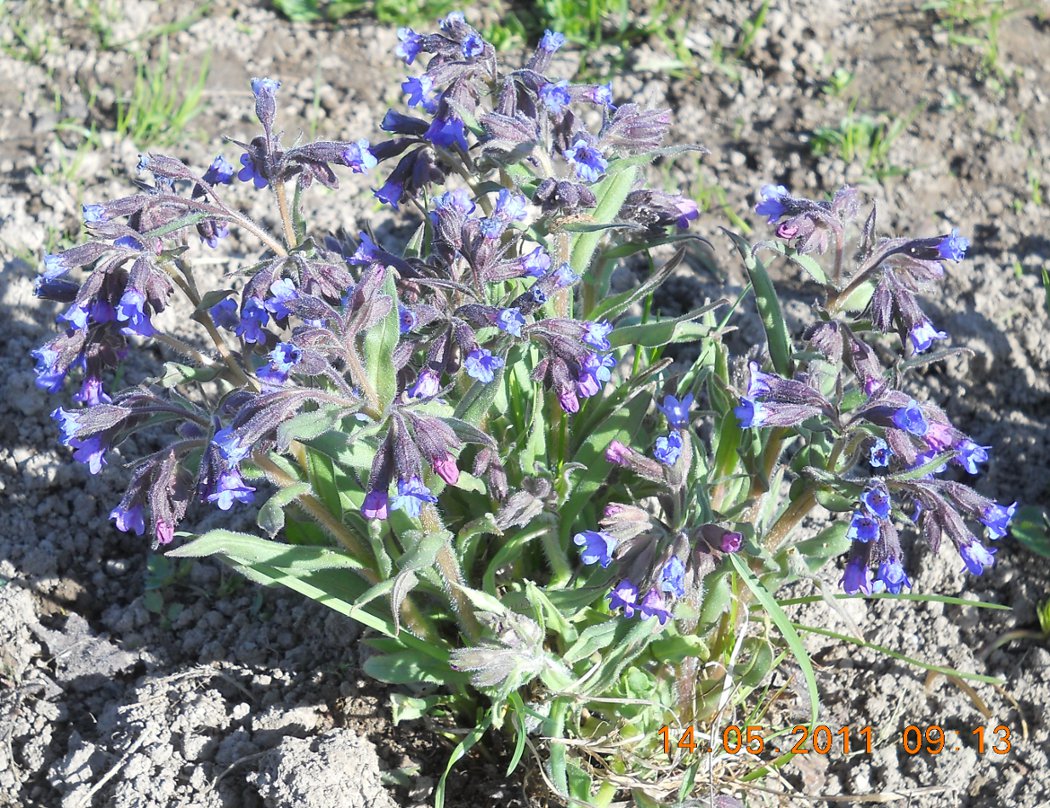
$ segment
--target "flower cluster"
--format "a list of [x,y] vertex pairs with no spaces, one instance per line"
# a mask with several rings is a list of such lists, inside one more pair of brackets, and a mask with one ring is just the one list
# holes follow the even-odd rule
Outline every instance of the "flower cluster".
[[[988,450],[953,425],[943,410],[931,403],[920,403],[900,389],[901,375],[892,368],[885,368],[861,328],[866,321],[875,332],[897,333],[912,355],[920,353],[948,335],[935,329],[919,305],[916,293],[944,277],[944,262],[961,260],[970,244],[956,232],[930,238],[875,240],[873,211],[866,225],[857,267],[839,288],[829,287],[829,299],[819,321],[804,334],[818,360],[810,363],[811,377],[799,368],[792,379],[764,372],[752,361],[747,386],[735,411],[741,427],[806,427],[826,431],[835,439],[836,457],[844,460],[822,484],[838,494],[854,498],[846,531],[852,547],[842,584],[848,593],[898,592],[912,585],[904,570],[898,524],[915,525],[934,550],[947,535],[971,573],[978,574],[993,564],[994,548],[985,547],[966,522],[980,523],[987,540],[1004,537],[1017,505],[1004,506],[975,492],[966,484],[939,478],[954,466],[972,477],[989,458]],[[799,254],[824,252],[835,242],[841,257],[844,230],[859,208],[854,190],[841,189],[829,204],[792,197],[783,186],[765,186],[755,210],[777,225],[776,236],[792,245]],[[871,291],[866,299],[855,296],[866,284]],[[857,306],[856,321],[849,317],[849,307]]]

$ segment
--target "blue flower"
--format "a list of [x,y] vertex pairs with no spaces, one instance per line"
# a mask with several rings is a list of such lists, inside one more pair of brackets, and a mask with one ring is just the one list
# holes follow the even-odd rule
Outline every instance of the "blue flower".
[[984,508],[980,518],[981,523],[986,526],[986,535],[993,540],[1006,536],[1009,529],[1009,525],[1017,509],[1017,502],[1006,507],[994,501]]
[[392,502],[391,507],[396,510],[401,510],[410,517],[419,517],[423,503],[434,503],[438,500],[423,483],[419,477],[414,476],[407,479],[399,479],[397,484],[398,494]]
[[114,246],[136,251],[142,251],[143,247],[141,242],[132,236],[122,236],[113,241]]
[[302,351],[292,343],[281,342],[268,354],[269,362],[258,370],[256,374],[260,379],[276,384],[283,384],[287,379],[291,369],[302,360]]
[[494,215],[508,222],[526,220],[528,213],[528,200],[524,195],[513,192],[507,189],[500,189],[494,211]]
[[585,324],[586,330],[583,338],[583,342],[592,347],[602,351],[607,351],[611,349],[610,341],[607,338],[614,328],[612,324],[607,321],[603,320],[595,322],[589,322]]
[[206,501],[215,503],[219,509],[225,511],[230,510],[235,502],[239,502],[248,504],[254,501],[254,487],[246,485],[239,472],[234,466],[223,471],[214,484],[214,489],[208,492],[205,497]]
[[628,579],[623,579],[613,588],[608,596],[610,603],[610,609],[615,609],[622,608],[625,617],[629,618],[633,617],[638,605],[638,597],[639,593],[636,585]]
[[37,377],[35,381],[36,386],[50,393],[56,393],[61,389],[68,370],[59,371],[57,364],[59,360],[59,356],[57,352],[46,346],[39,348],[34,350],[30,353],[36,360],[35,372]]
[[846,537],[852,541],[856,541],[862,543],[867,543],[875,541],[879,538],[880,528],[879,521],[875,518],[858,510],[854,512],[846,532]]
[[677,597],[683,597],[685,593],[684,584],[685,567],[682,561],[676,556],[672,556],[666,563],[661,573],[660,586],[661,590]]
[[586,140],[580,138],[575,141],[571,147],[564,152],[564,156],[570,165],[574,168],[577,178],[589,182],[596,182],[605,172],[608,166],[608,162],[597,147],[589,145]]
[[389,179],[381,188],[373,191],[375,197],[385,204],[388,204],[396,210],[398,210],[399,203],[403,195],[403,184]]
[[457,188],[443,193],[433,198],[433,203],[436,210],[453,210],[457,211],[463,215],[468,216],[474,212],[476,208],[476,204],[465,189]]
[[221,184],[231,184],[233,180],[235,169],[222,155],[217,155],[203,175],[203,179],[208,183],[212,185]]
[[462,52],[465,59],[472,59],[476,58],[482,54],[484,50],[484,41],[477,33],[471,33],[462,44]]
[[738,406],[734,408],[734,413],[741,427],[746,428],[761,426],[767,418],[767,413],[765,407],[759,402],[747,397],[742,397]]
[[969,544],[960,545],[959,552],[968,570],[975,575],[981,575],[985,568],[989,568],[994,565],[994,558],[995,548],[989,549],[984,547],[980,542],[975,539]]
[[68,446],[80,427],[79,420],[79,413],[84,411],[69,410],[59,407],[54,410],[50,413],[50,417],[55,421],[59,428],[61,444]]
[[250,80],[253,94],[256,98],[265,97],[272,98],[279,89],[281,85],[278,80],[267,78],[254,78]]
[[493,355],[490,351],[484,348],[476,348],[469,353],[464,363],[464,367],[468,375],[483,383],[489,383],[494,380],[496,372],[504,366],[504,361],[501,357]]
[[424,138],[439,147],[448,149],[455,145],[465,152],[469,149],[463,121],[455,117],[444,118],[436,117],[424,134]]
[[432,79],[425,74],[419,77],[411,77],[401,84],[402,90],[408,97],[407,102],[409,107],[419,106],[429,114],[437,113],[438,106],[438,95],[434,91],[434,85]]
[[67,311],[62,314],[58,315],[58,319],[67,323],[75,330],[82,330],[87,328],[88,320],[91,306],[88,301],[83,303],[74,303]]
[[85,204],[81,207],[85,223],[101,223],[107,220],[104,206],[97,204]]
[[656,459],[665,465],[672,466],[676,463],[681,453],[683,443],[680,435],[676,432],[672,432],[665,436],[661,436],[656,439],[655,446],[653,453]]
[[235,328],[235,334],[247,343],[256,343],[265,342],[267,336],[264,327],[269,323],[269,315],[262,300],[256,297],[250,297],[243,303],[240,322]]
[[522,267],[523,275],[537,278],[542,277],[549,271],[552,262],[550,256],[542,246],[538,246],[526,255],[522,256],[518,259]]
[[525,323],[524,317],[517,308],[505,308],[500,310],[498,315],[496,324],[498,328],[507,332],[516,337],[521,337],[521,330]]
[[670,427],[677,429],[687,428],[689,421],[689,410],[693,403],[694,398],[692,393],[688,393],[680,400],[672,395],[665,395],[663,403],[657,406],[665,416]]
[[251,453],[252,447],[243,443],[240,436],[230,427],[226,427],[214,433],[211,441],[225,461],[231,466],[236,466]]
[[480,224],[480,230],[484,237],[488,239],[495,239],[500,237],[506,228],[506,223],[498,217],[485,217]]
[[617,365],[614,357],[610,355],[600,355],[591,353],[584,357],[578,375],[575,393],[583,397],[590,397],[595,395],[600,391],[603,384],[611,379],[611,370]]
[[654,588],[647,592],[640,605],[639,610],[641,619],[647,619],[656,616],[662,626],[670,619],[670,612],[666,607],[666,602],[663,593],[659,590]]
[[572,268],[568,262],[563,262],[558,267],[554,274],[555,283],[558,288],[567,288],[575,284],[580,278]]
[[411,65],[415,59],[422,50],[424,41],[423,37],[416,33],[410,27],[403,27],[398,29],[397,34],[399,42],[395,52],[397,56],[403,59],[405,63]]
[[757,362],[751,362],[749,365],[749,381],[746,396],[753,399],[770,393],[771,389],[771,383],[774,383],[780,379],[775,375],[762,372]]
[[367,233],[362,230],[359,234],[359,245],[353,255],[347,259],[348,263],[356,265],[365,265],[374,263],[380,260],[379,251],[378,247]]
[[937,331],[928,319],[923,318],[910,329],[909,334],[915,353],[921,353],[927,350],[931,347],[934,340],[943,340],[948,338],[947,332]]
[[237,174],[238,179],[243,182],[252,181],[257,190],[268,186],[268,181],[261,169],[255,162],[251,155],[247,152],[240,155],[240,161],[243,167]]
[[889,446],[883,438],[876,438],[869,449],[869,463],[874,468],[884,468],[888,466],[893,453]]
[[144,534],[145,530],[144,509],[141,504],[134,504],[129,507],[125,508],[119,505],[110,512],[109,518],[114,520],[116,528],[122,532],[133,532],[140,536]]
[[978,464],[987,462],[989,459],[989,452],[990,446],[981,446],[966,438],[955,447],[958,453],[953,461],[962,467],[971,475],[977,475],[979,472]]
[[412,310],[398,303],[399,321],[399,333],[404,334],[409,333],[415,326],[417,322],[417,316]]
[[121,330],[125,333],[133,332],[143,336],[150,336],[155,333],[149,318],[149,314],[145,310],[146,297],[138,290],[130,287],[125,290],[117,306],[117,320],[128,324]]
[[353,173],[365,173],[370,169],[375,167],[378,163],[377,159],[371,151],[369,141],[365,139],[360,139],[354,143],[350,143],[343,151],[341,155],[342,162],[351,169]]
[[760,200],[754,209],[759,215],[766,216],[769,224],[775,223],[787,212],[782,200],[788,196],[788,190],[783,185],[765,185],[759,190]]
[[271,297],[264,300],[264,306],[273,316],[275,320],[285,319],[291,313],[286,304],[298,298],[298,292],[293,281],[288,278],[280,278],[270,286]]
[[581,561],[586,565],[598,564],[606,569],[612,561],[612,554],[616,549],[618,542],[615,538],[603,532],[597,531],[583,531],[575,535],[573,540],[575,544],[581,548]]
[[540,41],[538,47],[549,54],[553,54],[565,44],[566,40],[565,36],[558,32],[554,32],[549,29],[547,29]]
[[568,86],[568,80],[562,80],[557,82],[548,82],[539,90],[539,98],[544,107],[553,115],[560,115],[571,102],[571,95]]
[[44,257],[44,264],[45,270],[42,274],[45,279],[52,280],[68,272],[70,268],[62,254],[46,254]]
[[869,514],[880,519],[885,519],[889,516],[891,505],[889,494],[884,485],[880,483],[870,484],[860,495],[860,501]]
[[594,86],[586,92],[585,97],[597,105],[605,107],[611,111],[615,110],[612,93],[611,84],[605,84]]
[[105,443],[102,435],[93,435],[83,439],[71,439],[68,443],[74,450],[74,459],[88,466],[89,472],[93,475],[98,474],[106,463],[104,454],[108,447]]
[[238,325],[240,321],[237,303],[233,298],[225,298],[218,303],[212,306],[209,310],[210,315],[216,326],[221,327],[227,330],[234,330]]
[[850,558],[847,563],[841,583],[846,594],[852,595],[861,592],[866,595],[871,593],[871,574],[866,562],[863,558]]
[[872,589],[876,593],[885,591],[894,594],[900,594],[902,588],[912,588],[911,583],[902,566],[898,560],[892,557],[881,563],[876,574]]
[[938,245],[938,251],[941,259],[958,261],[963,259],[971,243],[964,237],[960,235],[957,229],[953,228],[950,234],[942,239]]
[[919,405],[912,399],[907,405],[898,409],[892,416],[892,420],[898,428],[918,437],[925,435],[928,429],[928,425]]
[[[913,463],[909,466],[909,470],[915,470],[929,463],[941,454],[935,449],[931,449],[925,452],[917,454]],[[934,475],[942,473],[947,469],[947,463],[943,463],[936,467],[923,476],[924,479],[931,479]]]
[[369,489],[362,504],[361,511],[363,516],[368,520],[384,519],[388,518],[389,498],[387,490]]
[[89,374],[84,377],[80,391],[73,396],[74,400],[79,401],[89,407],[95,406],[101,403],[112,403],[111,397],[104,392],[102,380],[97,376]]

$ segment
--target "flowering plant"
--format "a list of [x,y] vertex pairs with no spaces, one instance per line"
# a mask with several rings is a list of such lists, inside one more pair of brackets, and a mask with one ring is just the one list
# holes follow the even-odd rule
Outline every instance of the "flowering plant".
[[[492,45],[455,13],[430,35],[400,29],[398,55],[409,65],[428,54],[426,69],[402,84],[411,113],[388,111],[380,126],[389,139],[284,145],[276,124],[278,81],[256,78],[251,84],[262,134],[241,147],[239,171],[220,155],[201,175],[168,155],[146,154],[138,167],[153,178],[132,195],[84,208],[90,240],[46,260],[37,293],[65,304],[63,333],[35,352],[39,386],[58,393],[69,376],[80,376],[79,408],[54,410],[63,441],[96,474],[126,437],[146,429],[161,437],[162,448],[132,462],[129,488],[110,514],[118,529],[150,536],[155,547],[189,536],[169,556],[219,556],[255,581],[291,587],[372,628],[365,672],[392,684],[442,686],[440,696],[395,698],[397,718],[429,712],[472,724],[452,762],[492,729],[506,728],[517,739],[512,766],[531,748],[551,789],[566,799],[606,805],[620,787],[687,795],[700,763],[681,757],[668,769],[657,731],[663,725],[711,724],[732,697],[739,704],[766,680],[778,640],[747,622],[751,608],[765,609],[813,683],[808,658],[771,592],[845,553],[845,593],[898,593],[911,586],[899,526],[914,525],[935,548],[946,535],[973,574],[992,564],[994,551],[971,532],[980,523],[991,540],[1005,535],[1014,508],[986,499],[947,473],[975,475],[988,452],[952,425],[942,410],[909,394],[907,373],[945,354],[929,350],[944,339],[915,297],[968,248],[957,232],[928,239],[877,238],[874,209],[863,224],[856,258],[848,261],[847,238],[861,203],[849,187],[827,202],[795,198],[780,186],[764,188],[756,210],[776,226],[776,239],[752,247],[735,235],[769,343],[746,363],[731,357],[725,339],[732,308],[719,300],[675,319],[651,315],[639,305],[681,263],[698,207],[686,197],[646,187],[642,171],[649,162],[698,146],[664,146],[670,112],[616,104],[609,85],[576,84],[547,75],[563,37],[548,31],[522,69],[501,69]],[[362,231],[355,240],[308,234],[304,200],[313,183],[339,188],[338,170],[371,175],[384,166],[374,197],[415,221],[415,234],[399,246]],[[816,279],[824,294],[797,348],[789,336],[760,251],[788,257]],[[260,243],[261,256],[214,289],[200,290],[189,235],[216,249],[233,227]],[[177,530],[193,504],[227,509],[256,502],[261,536],[218,529],[195,537]],[[178,354],[154,380],[117,392],[111,374],[131,348],[153,341]],[[234,179],[271,192],[282,232],[273,235],[226,200]],[[636,288],[613,294],[611,278],[617,260],[677,243],[677,251]],[[199,328],[200,343],[160,332],[151,317],[178,300]],[[819,505],[843,517],[802,538],[798,527]],[[698,358],[673,375],[666,345],[694,343]],[[903,352],[878,336],[898,333]]]

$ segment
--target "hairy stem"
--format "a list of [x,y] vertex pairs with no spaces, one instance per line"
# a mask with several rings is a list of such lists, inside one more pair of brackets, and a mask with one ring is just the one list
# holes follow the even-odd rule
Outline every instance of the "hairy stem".
[[297,241],[295,234],[293,222],[288,204],[286,191],[284,182],[274,180],[273,185],[274,193],[277,200],[279,212],[282,224],[286,246],[290,249],[296,245]]
[[[472,604],[463,592],[464,582],[460,566],[449,544],[445,543],[437,553],[436,562],[439,571],[448,584],[447,589],[451,605],[459,618],[462,629],[467,638],[473,641],[481,637],[481,628]],[[436,508],[428,503],[421,510],[421,522],[425,532],[430,534],[442,531],[444,528]]]

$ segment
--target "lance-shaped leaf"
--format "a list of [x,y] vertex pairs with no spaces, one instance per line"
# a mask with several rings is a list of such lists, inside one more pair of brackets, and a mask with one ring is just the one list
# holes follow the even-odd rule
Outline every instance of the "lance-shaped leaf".
[[[633,186],[637,173],[637,168],[632,166],[606,177],[594,190],[598,203],[593,212],[593,222],[598,223],[608,223],[614,220]],[[585,278],[590,267],[592,257],[603,235],[602,230],[579,234],[572,242],[570,263],[574,271],[581,277]]]
[[397,391],[397,372],[393,360],[393,352],[400,338],[399,318],[397,306],[397,292],[392,270],[386,267],[380,292],[390,300],[391,304],[382,318],[365,332],[363,347],[366,374],[377,395],[380,411],[385,411],[393,401]]

